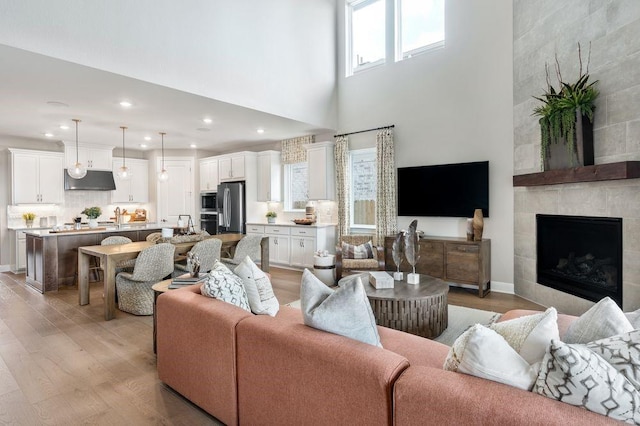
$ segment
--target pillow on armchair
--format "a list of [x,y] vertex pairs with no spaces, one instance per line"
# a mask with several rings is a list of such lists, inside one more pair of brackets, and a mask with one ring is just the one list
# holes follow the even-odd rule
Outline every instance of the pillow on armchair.
[[343,242],[341,243],[342,259],[374,259],[374,248],[371,240],[363,244],[358,245],[354,245]]

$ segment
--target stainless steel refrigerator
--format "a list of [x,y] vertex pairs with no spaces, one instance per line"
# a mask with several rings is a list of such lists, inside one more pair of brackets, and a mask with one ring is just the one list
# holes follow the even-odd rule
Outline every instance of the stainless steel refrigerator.
[[217,194],[218,228],[218,234],[231,233],[245,233],[245,186],[244,182],[231,182],[218,185]]

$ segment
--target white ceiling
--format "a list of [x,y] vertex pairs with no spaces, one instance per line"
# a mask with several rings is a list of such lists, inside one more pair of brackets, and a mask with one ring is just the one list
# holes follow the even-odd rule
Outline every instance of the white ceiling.
[[[223,153],[256,146],[302,135],[331,133],[333,129],[320,129],[304,123],[161,86],[7,46],[0,44],[0,134],[12,137],[57,141],[75,141],[74,117],[82,120],[79,126],[79,142],[122,147],[122,126],[126,126],[126,148],[139,150],[160,149],[160,132],[165,132],[165,149],[189,149],[192,142],[200,149]],[[134,104],[126,109],[118,104],[124,99]],[[212,119],[211,125],[203,122],[204,117]],[[59,125],[69,125],[69,130],[61,130]],[[258,127],[266,131],[262,134],[257,133]],[[45,137],[46,132],[52,133],[54,137]],[[143,143],[149,144],[146,149],[139,146]],[[145,141],[144,136],[150,136],[152,141]]]

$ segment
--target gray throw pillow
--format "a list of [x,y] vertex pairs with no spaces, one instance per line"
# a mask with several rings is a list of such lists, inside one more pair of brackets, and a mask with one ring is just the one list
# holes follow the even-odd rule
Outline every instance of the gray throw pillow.
[[251,311],[247,295],[241,278],[236,275],[223,264],[216,260],[214,265],[207,278],[201,287],[201,293],[206,296],[218,299],[230,303],[250,312]]
[[583,344],[620,334],[628,332],[633,330],[633,326],[622,311],[614,301],[606,296],[577,319],[570,325],[562,340],[567,343],[576,343]]
[[376,346],[382,347],[373,313],[363,285],[360,279],[354,280],[347,283],[335,290],[328,287],[305,268],[303,274],[301,288],[301,308],[304,322],[307,326],[347,337]]

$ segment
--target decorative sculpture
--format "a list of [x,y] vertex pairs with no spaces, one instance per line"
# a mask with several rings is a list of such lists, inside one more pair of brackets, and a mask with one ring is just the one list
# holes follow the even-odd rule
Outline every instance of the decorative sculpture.
[[415,266],[420,257],[419,252],[420,248],[419,241],[419,236],[417,232],[417,220],[412,221],[404,238],[405,244],[405,256],[408,262],[412,267],[413,272],[408,274],[407,275],[407,284],[419,284],[419,274],[416,274],[415,270]]
[[396,236],[392,245],[392,256],[393,260],[397,267],[397,271],[393,273],[394,280],[399,281],[403,281],[403,272],[400,271],[400,267],[402,262],[402,258],[404,253],[404,245],[403,241],[405,232],[400,230]]
[[196,254],[197,255],[192,255],[192,257],[190,265],[190,273],[191,277],[199,277],[199,273],[201,265],[200,260],[198,255]]

